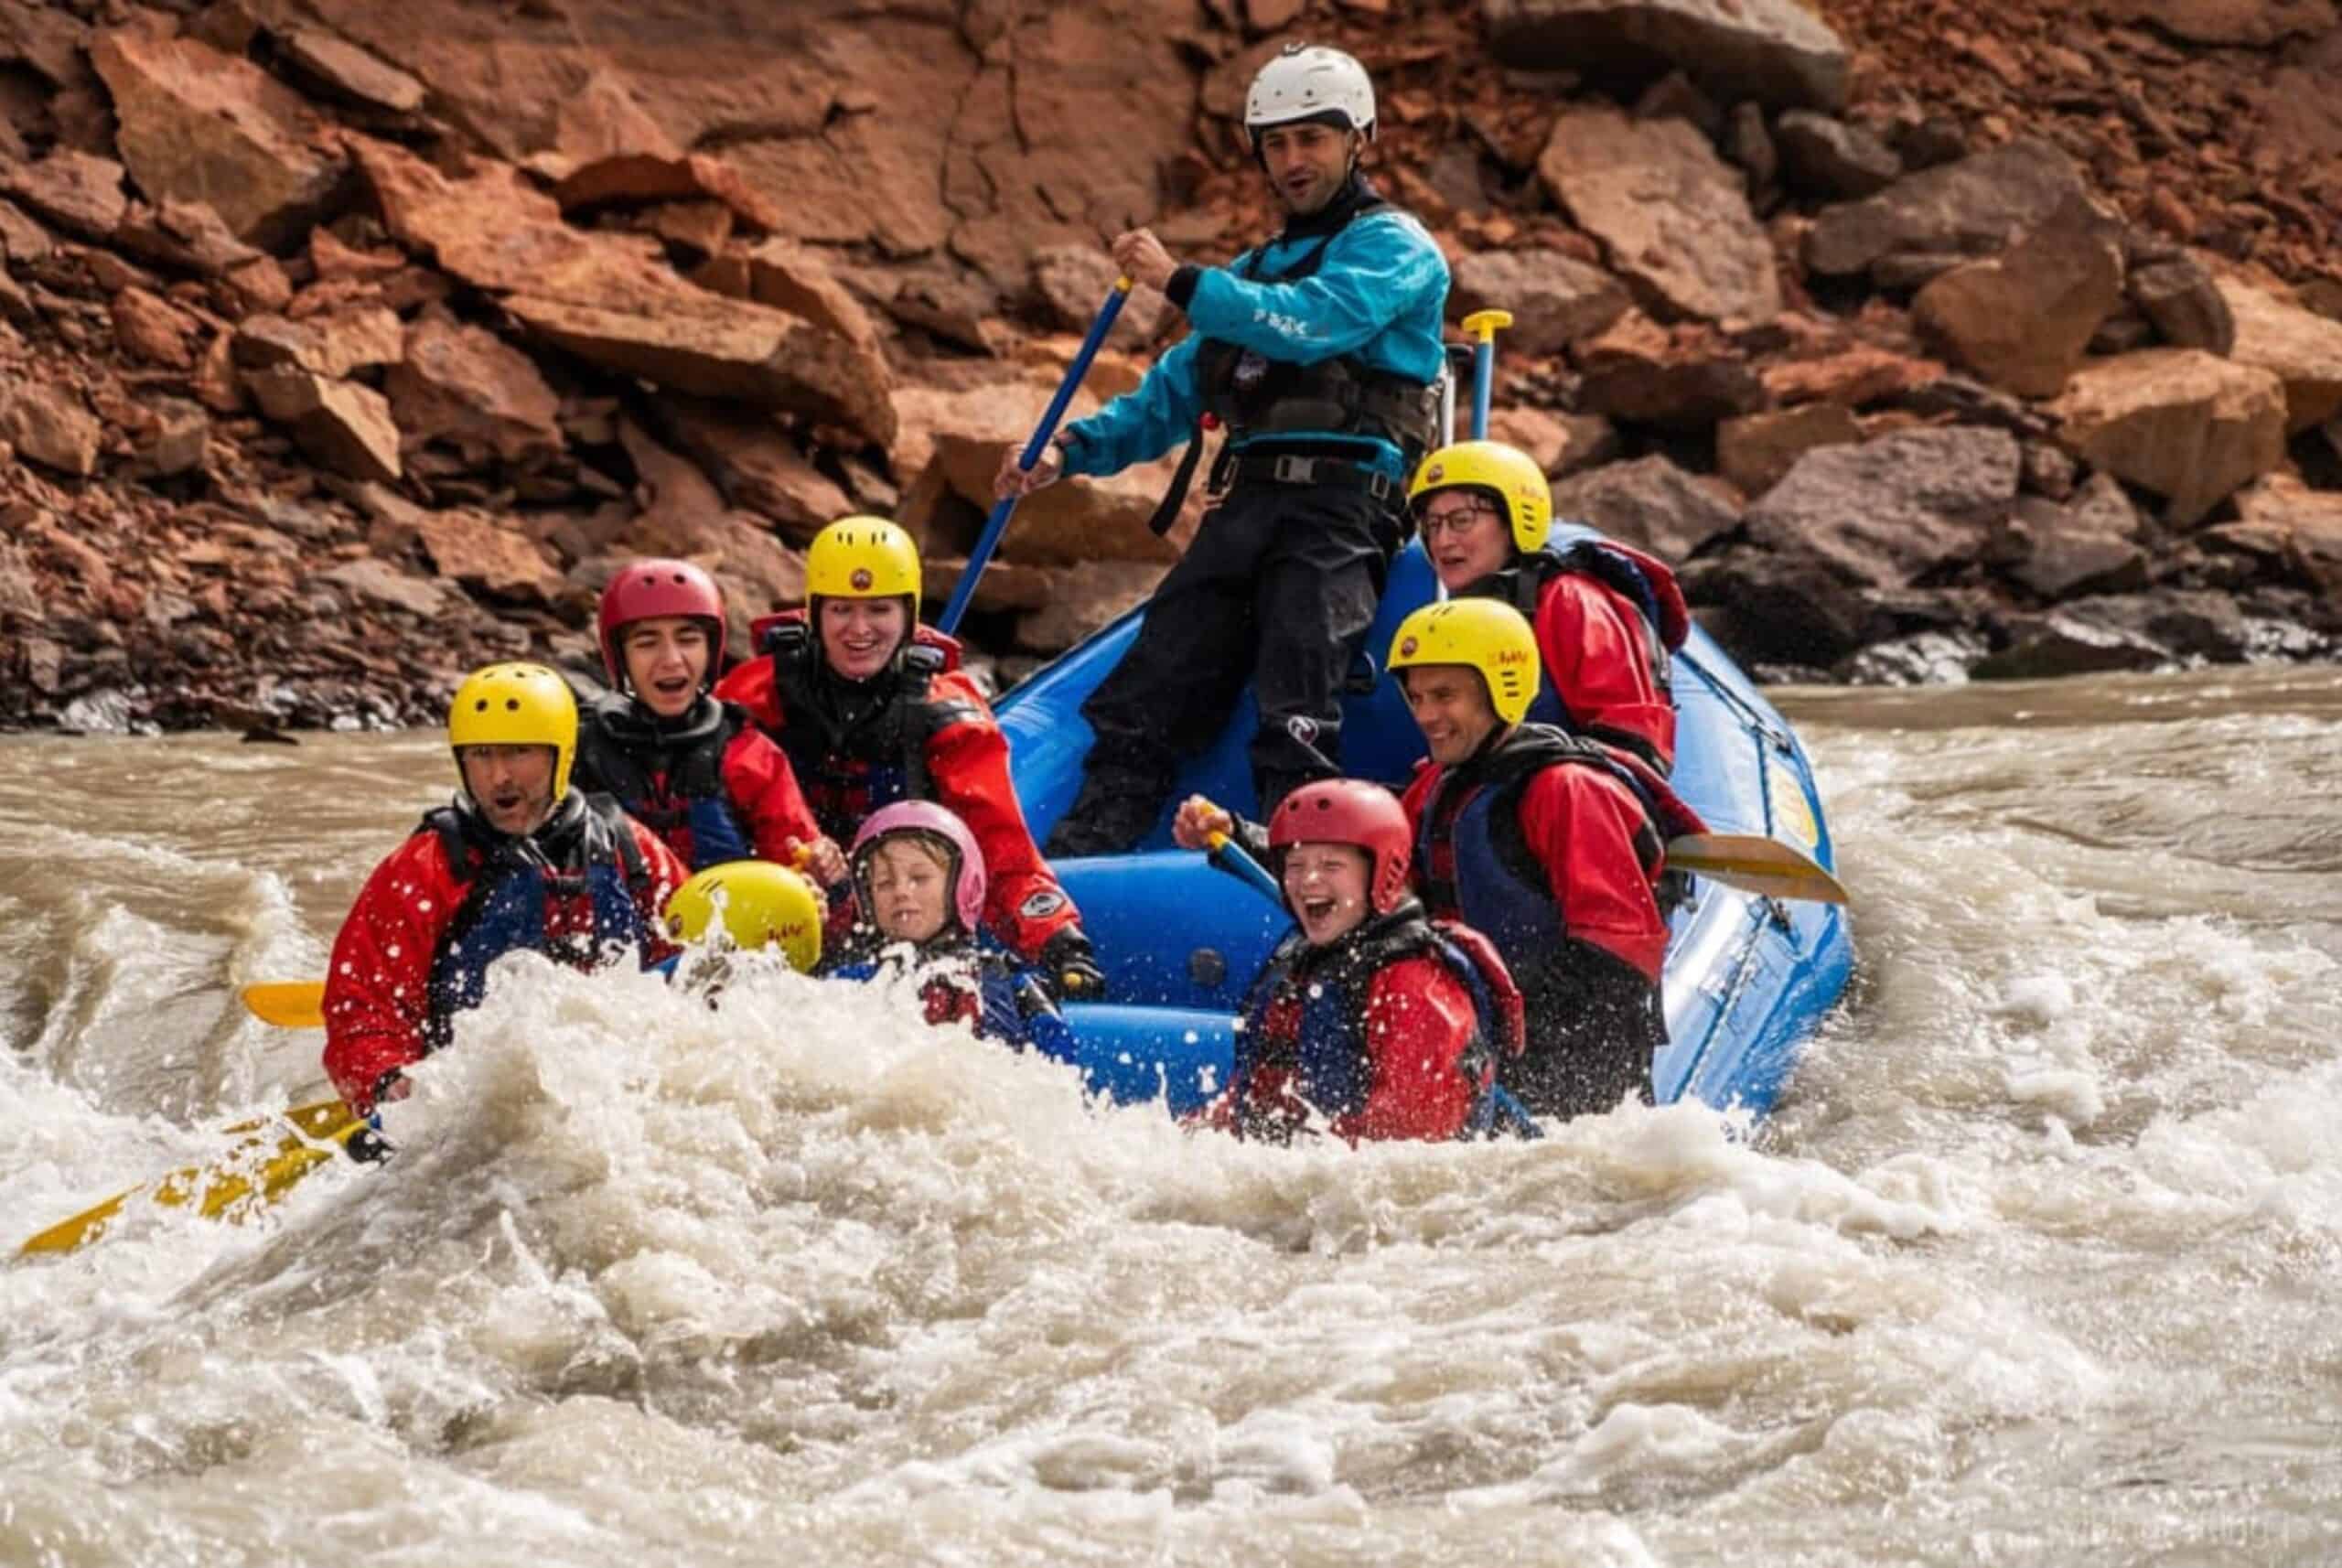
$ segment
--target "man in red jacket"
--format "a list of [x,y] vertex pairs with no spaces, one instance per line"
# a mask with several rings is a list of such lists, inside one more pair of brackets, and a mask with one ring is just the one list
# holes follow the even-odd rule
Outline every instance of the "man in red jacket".
[[1402,798],[1416,833],[1417,886],[1429,910],[1485,931],[1520,985],[1528,1013],[1528,1049],[1506,1082],[1535,1113],[1565,1116],[1610,1110],[1628,1095],[1649,1099],[1653,1054],[1666,1040],[1659,985],[1670,932],[1656,895],[1668,840],[1704,827],[1655,768],[1627,753],[1524,720],[1541,677],[1537,639],[1518,610],[1490,598],[1461,598],[1423,607],[1400,624],[1389,659],[1431,753]]
[[1690,615],[1672,571],[1652,555],[1610,540],[1585,540],[1559,548],[1548,542],[1552,519],[1552,489],[1535,461],[1514,447],[1486,440],[1457,443],[1434,452],[1419,467],[1409,494],[1413,517],[1435,571],[1451,597],[1487,596],[1509,604],[1532,622],[1542,675],[1525,719],[1553,725],[1628,753],[1666,775],[1673,762],[1676,717],[1670,690],[1670,656],[1689,635]]
[[[1412,834],[1404,812],[1391,793],[1364,781],[1343,779],[1309,783],[1287,794],[1273,812],[1266,841],[1297,928],[1275,950],[1247,994],[1229,1091],[1205,1119],[1241,1136],[1287,1143],[1322,1116],[1328,1132],[1346,1140],[1450,1140],[1477,1130],[1492,1090],[1497,1059],[1520,1050],[1522,1032],[1520,997],[1500,960],[1480,933],[1430,920],[1408,887]],[[1191,828],[1198,803],[1183,807],[1177,828]]]
[[403,1093],[403,1070],[450,1041],[454,1015],[479,1004],[490,963],[509,951],[527,949],[585,970],[629,953],[648,966],[670,949],[658,926],[664,902],[688,874],[666,843],[604,800],[591,801],[569,786],[578,724],[574,695],[556,672],[537,664],[504,663],[479,669],[461,684],[452,703],[447,728],[462,787],[454,805],[427,813],[418,830],[371,874],[335,940],[325,992],[325,1069],[349,1106],[360,1115]]
[[817,826],[788,758],[741,707],[709,694],[722,664],[726,620],[721,591],[707,573],[689,561],[653,559],[631,563],[613,576],[599,603],[598,640],[614,691],[582,714],[575,782],[583,792],[609,794],[631,816],[661,835],[692,870],[749,858],[808,868],[825,886],[843,881],[843,852]]
[[915,544],[898,526],[880,519],[853,516],[832,524],[813,540],[806,557],[807,609],[769,617],[756,625],[761,656],[736,668],[716,683],[716,697],[741,704],[786,753],[823,833],[838,843],[853,843],[863,821],[878,809],[901,800],[934,800],[960,816],[982,847],[987,875],[986,925],[1004,945],[1037,967],[1066,1000],[1101,996],[1105,983],[1074,906],[1036,847],[1012,784],[1007,740],[974,682],[960,670],[959,644],[917,621],[921,569]]

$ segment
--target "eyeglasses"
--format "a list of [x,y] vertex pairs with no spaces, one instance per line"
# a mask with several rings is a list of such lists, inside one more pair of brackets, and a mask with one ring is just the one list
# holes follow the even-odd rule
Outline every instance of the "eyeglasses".
[[1462,533],[1483,517],[1494,518],[1502,515],[1494,508],[1482,503],[1453,508],[1438,513],[1424,512],[1419,514],[1416,521],[1418,531],[1427,542],[1442,531]]

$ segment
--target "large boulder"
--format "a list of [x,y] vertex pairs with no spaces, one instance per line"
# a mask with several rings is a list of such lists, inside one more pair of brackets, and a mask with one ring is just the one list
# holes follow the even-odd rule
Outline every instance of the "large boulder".
[[433,110],[495,153],[560,179],[608,155],[679,156],[713,146],[771,207],[783,232],[800,240],[861,246],[895,258],[951,252],[1003,287],[1021,286],[1032,247],[1096,241],[1101,231],[1156,215],[1160,172],[1189,146],[1195,118],[1195,80],[1182,52],[1197,24],[1194,7],[1173,0],[1118,0],[1024,11],[927,4],[874,8],[857,0],[810,0],[784,5],[666,6],[650,21],[628,0],[564,0],[564,5],[483,10],[474,0],[301,0],[298,8],[429,85]]
[[1794,110],[1781,115],[1770,135],[1784,172],[1793,186],[1822,196],[1844,199],[1868,197],[1887,187],[1904,173],[1902,161],[1892,147],[1866,130],[1810,110]]
[[2060,439],[2068,449],[2095,467],[2167,498],[2166,520],[2180,527],[2193,526],[2230,493],[2282,462],[2284,454],[2285,403],[2283,385],[2273,372],[2192,349],[2157,348],[2085,365],[2050,411],[2060,422]]
[[564,222],[554,201],[529,188],[505,165],[481,165],[451,178],[403,150],[380,143],[356,142],[358,157],[394,236],[435,253],[442,268],[478,288],[508,294],[506,307],[531,333],[590,362],[694,395],[736,399],[768,410],[794,412],[886,444],[894,435],[891,373],[876,347],[780,307],[724,297],[682,281],[655,253],[648,238],[579,232]]
[[[1032,289],[1051,327],[1085,333],[1102,307],[1119,274],[1111,254],[1096,244],[1049,246],[1035,252],[1031,263]],[[1161,327],[1169,304],[1160,292],[1148,285],[1134,285],[1118,315],[1112,335],[1127,342],[1144,343],[1152,339]]]
[[[981,515],[993,505],[993,480],[1004,456],[1027,440],[1055,386],[1027,379],[954,390],[906,387],[896,397],[901,433],[890,454],[896,474],[908,486],[901,521],[923,533],[927,510],[948,496]],[[1102,478],[1079,478],[1047,487],[1020,501],[1002,547],[1004,555],[1034,564],[1057,565],[1098,559],[1170,563],[1177,550],[1146,528],[1176,464],[1169,457]],[[1096,405],[1085,392],[1068,412],[1069,419]],[[929,545],[947,548],[956,541],[938,538]]]
[[2283,385],[2287,407],[2287,431],[2293,435],[2324,424],[2342,411],[2342,323],[2285,302],[2266,292],[2236,280],[2224,278],[2217,285],[2235,324],[2230,357],[2239,363],[2261,367],[2275,374]]
[[1517,447],[1531,457],[1549,478],[1557,478],[1609,461],[1618,451],[1619,438],[1609,420],[1593,413],[1556,415],[1537,408],[1514,405],[1491,409],[1488,423],[1488,438]]
[[403,356],[388,373],[385,387],[395,418],[408,443],[446,442],[474,463],[489,456],[523,465],[551,456],[563,447],[558,399],[533,361],[495,334],[434,309],[406,329]]
[[1922,288],[1913,303],[1916,321],[1957,360],[1996,386],[2029,397],[2055,397],[2081,362],[2093,335],[2122,299],[2122,254],[2118,226],[2085,203],[2077,203],[2001,254],[1947,272]]
[[812,248],[777,236],[745,250],[712,259],[694,279],[705,287],[791,312],[870,352],[878,352],[883,339],[878,325],[862,303]]
[[332,94],[360,105],[399,115],[411,115],[424,107],[428,91],[417,79],[322,28],[296,26],[287,30],[280,39],[285,60],[298,73],[326,88]]
[[2337,608],[2342,608],[2342,494],[2313,490],[2285,475],[2270,475],[2239,494],[2238,500],[2240,521],[2235,528],[2257,532],[2268,540],[2293,575],[2306,586],[2326,597]]
[[2147,586],[2148,559],[2141,542],[2143,521],[2116,479],[2103,473],[2094,476],[2067,502],[2029,495],[2020,498],[2011,522],[2010,575],[2042,598],[2056,600],[2085,594],[2132,592]]
[[2019,443],[2006,432],[1953,427],[1902,432],[1853,446],[1831,446],[1810,450],[1747,512],[1746,529],[1752,542],[1775,551],[1816,559],[1850,585],[1878,588],[1908,586],[1923,576],[1979,554],[1994,526],[2007,517],[2018,492]]
[[1164,568],[1147,562],[1097,561],[1076,564],[1053,572],[1048,602],[1018,617],[1015,637],[1019,647],[1037,653],[1060,653],[1145,599],[1160,582]]
[[1630,312],[1606,329],[1578,344],[1573,354],[1584,373],[1578,402],[1584,410],[1614,419],[1674,428],[1701,429],[1720,420],[1762,407],[1767,395],[1745,355],[1715,328],[1690,323],[1668,329],[1638,312]]
[[1482,0],[1491,50],[1502,65],[1521,70],[1562,70],[1643,80],[1681,69],[1720,102],[1755,100],[1769,107],[1838,108],[1847,96],[1851,59],[1843,41],[1809,8],[1791,0]]
[[1761,496],[1784,478],[1804,454],[1820,446],[1860,444],[1863,431],[1853,411],[1841,403],[1817,402],[1792,408],[1758,412],[1723,421],[1716,429],[1717,462],[1720,476],[1748,497]]
[[2021,140],[1902,178],[1873,197],[1824,208],[1815,218],[1804,242],[1804,259],[1811,272],[1832,276],[1863,273],[1892,256],[1991,255],[2086,195],[2079,172],[2068,156],[2047,141]]
[[1628,292],[1612,274],[1552,249],[1472,252],[1458,259],[1454,265],[1447,311],[1456,318],[1488,307],[1509,311],[1514,320],[1502,337],[1503,351],[1531,356],[1552,355],[1611,325],[1630,307]]
[[274,315],[249,316],[237,328],[233,340],[234,360],[241,369],[256,370],[289,365],[330,379],[344,378],[360,370],[392,364],[405,353],[404,334],[396,314],[380,306],[361,306],[330,315],[295,320]]
[[639,511],[613,542],[618,547],[638,554],[695,558],[708,564],[724,591],[743,650],[747,646],[745,615],[803,600],[803,559],[768,531],[761,519],[729,510],[709,478],[687,458],[662,446],[630,420],[622,422],[619,437],[635,468]]
[[795,412],[885,443],[895,434],[888,377],[850,344],[786,313],[750,305],[709,301],[715,308],[695,311],[612,308],[556,298],[516,295],[505,302],[512,316],[531,333],[589,362],[693,395],[734,400],[768,410]]
[[1537,166],[1543,184],[1580,227],[1602,242],[1615,268],[1649,310],[1669,317],[1761,323],[1778,314],[1782,299],[1771,242],[1748,207],[1741,175],[1722,160],[1703,134],[1681,119],[1638,121],[1606,104],[1567,109],[1556,122]]
[[399,432],[383,395],[358,383],[332,379],[289,364],[244,372],[243,382],[268,419],[290,427],[296,442],[321,466],[351,478],[389,483],[403,474]]
[[551,605],[562,592],[565,581],[542,547],[513,528],[475,511],[422,511],[413,518],[420,546],[439,575],[497,600]]
[[704,155],[663,156],[645,151],[607,155],[577,166],[557,184],[553,194],[565,212],[616,203],[637,204],[704,199],[714,200],[756,229],[771,232],[782,227],[783,219],[778,204],[755,189],[736,169],[724,160]]
[[661,400],[660,411],[667,435],[699,465],[730,507],[759,514],[790,543],[802,548],[825,526],[855,510],[843,489],[814,467],[769,414],[671,394]]
[[2152,324],[2160,338],[2168,346],[2197,349],[2226,357],[2235,345],[2237,328],[2233,315],[2216,281],[2202,263],[2187,256],[2146,263],[2131,272],[2125,279],[2125,294]]
[[57,472],[85,478],[95,471],[103,439],[103,428],[86,408],[80,394],[66,384],[45,381],[0,385],[0,435],[22,456]]
[[1680,561],[1739,525],[1739,515],[1712,488],[1658,455],[1628,462],[1613,464],[1574,475],[1554,489],[1554,512],[1558,519],[1589,523],[1613,537],[1645,549],[1669,562]]
[[[131,201],[122,188],[124,170],[117,162],[75,150],[59,148],[30,166],[0,157],[0,190],[59,226],[87,238],[103,241],[112,238],[129,212]],[[17,255],[18,246],[12,243],[10,254],[21,262],[33,259],[30,254]]]
[[228,56],[192,38],[166,38],[126,27],[99,34],[90,58],[114,101],[119,154],[149,199],[208,202],[237,237],[267,249],[281,245],[315,220],[332,199],[342,168],[310,144],[317,119],[301,97],[243,59]]

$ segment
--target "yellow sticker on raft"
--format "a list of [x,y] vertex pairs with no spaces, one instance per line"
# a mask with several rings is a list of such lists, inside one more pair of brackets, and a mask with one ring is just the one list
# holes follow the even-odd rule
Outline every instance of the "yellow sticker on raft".
[[1768,793],[1773,821],[1769,826],[1774,835],[1796,843],[1810,852],[1819,846],[1820,826],[1801,777],[1785,759],[1776,757],[1768,761]]

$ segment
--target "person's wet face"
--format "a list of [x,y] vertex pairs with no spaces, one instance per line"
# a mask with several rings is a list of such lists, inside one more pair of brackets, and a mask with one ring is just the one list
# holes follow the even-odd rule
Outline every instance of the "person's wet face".
[[695,617],[669,616],[650,618],[629,623],[618,634],[623,667],[633,695],[661,718],[675,718],[687,712],[696,701],[707,675],[713,650],[705,624]]
[[1261,161],[1273,193],[1289,213],[1304,217],[1320,210],[1337,196],[1347,181],[1355,149],[1364,144],[1361,134],[1325,124],[1305,123],[1271,127],[1258,134]]
[[483,818],[498,832],[518,837],[532,833],[547,820],[554,805],[552,789],[557,757],[553,746],[524,745],[473,745],[459,749],[459,766],[465,789]]
[[1510,564],[1514,552],[1509,524],[1499,509],[1484,495],[1459,489],[1434,492],[1421,503],[1416,512],[1417,526],[1440,581],[1451,595]]
[[1407,668],[1401,671],[1402,688],[1410,710],[1423,735],[1433,761],[1444,766],[1455,766],[1468,760],[1499,724],[1480,671],[1469,665],[1425,665]]
[[825,662],[833,673],[849,680],[865,680],[884,670],[910,630],[909,612],[903,598],[848,598],[833,596],[822,599],[819,628]]
[[1307,942],[1321,947],[1335,941],[1361,923],[1370,911],[1369,890],[1372,866],[1370,854],[1361,847],[1352,844],[1303,842],[1289,847],[1283,865],[1283,884],[1287,902]]
[[947,919],[947,866],[945,854],[932,844],[907,834],[884,838],[867,849],[864,857],[864,876],[873,907],[867,918],[889,940],[923,943],[940,934]]

